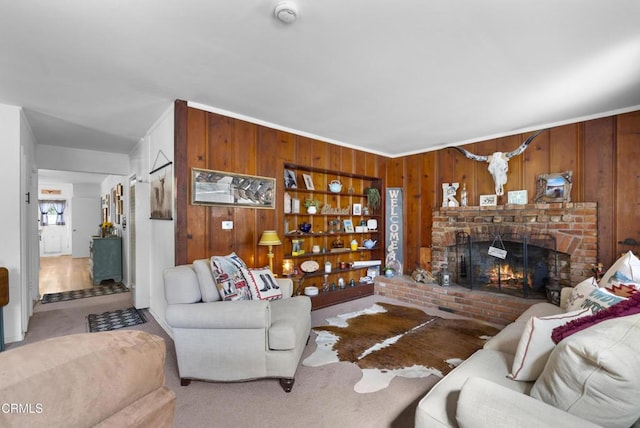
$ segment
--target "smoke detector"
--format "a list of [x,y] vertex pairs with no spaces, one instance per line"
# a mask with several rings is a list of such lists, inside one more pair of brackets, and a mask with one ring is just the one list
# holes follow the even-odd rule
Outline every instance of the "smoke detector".
[[274,13],[275,17],[282,22],[289,24],[294,22],[297,18],[298,14],[298,10],[297,6],[294,2],[288,1],[284,1],[277,4],[275,8]]

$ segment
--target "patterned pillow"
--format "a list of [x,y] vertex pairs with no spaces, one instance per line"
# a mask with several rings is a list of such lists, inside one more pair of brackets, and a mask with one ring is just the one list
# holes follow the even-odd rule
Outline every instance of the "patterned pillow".
[[282,291],[277,283],[273,274],[269,268],[264,268],[260,269],[242,269],[243,274],[247,280],[251,294],[253,299],[266,300],[274,300],[281,299],[283,295]]
[[251,300],[251,294],[241,270],[248,268],[243,260],[234,253],[224,256],[215,256],[211,257],[211,270],[222,300]]
[[618,271],[612,276],[611,276],[606,284],[601,284],[601,287],[605,289],[615,295],[627,298],[636,293],[640,288],[640,283],[634,281],[630,278],[626,276],[622,271]]
[[635,282],[640,282],[640,259],[630,251],[629,252],[620,257],[607,271],[599,281],[599,285],[602,287],[607,285],[610,278],[617,274],[618,272]]
[[612,306],[626,299],[622,297],[613,294],[609,292],[602,288],[599,288],[592,291],[582,303],[581,308],[586,308],[591,309],[592,313],[596,313],[602,310]]
[[573,320],[561,326],[554,328],[551,337],[554,343],[558,343],[565,338],[571,335],[601,322],[609,319],[632,315],[640,313],[640,293],[636,293],[628,299],[596,313],[579,319]]
[[593,290],[597,289],[597,283],[594,277],[586,279],[575,286],[570,297],[568,298],[567,303],[566,311],[574,311],[580,309],[587,297]]

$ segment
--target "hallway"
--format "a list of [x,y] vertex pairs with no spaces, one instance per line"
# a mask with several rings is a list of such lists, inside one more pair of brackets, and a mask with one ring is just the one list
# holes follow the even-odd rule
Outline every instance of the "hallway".
[[41,296],[46,294],[88,288],[93,287],[90,275],[90,258],[73,258],[68,254],[63,256],[41,257],[40,260],[39,285],[39,292]]

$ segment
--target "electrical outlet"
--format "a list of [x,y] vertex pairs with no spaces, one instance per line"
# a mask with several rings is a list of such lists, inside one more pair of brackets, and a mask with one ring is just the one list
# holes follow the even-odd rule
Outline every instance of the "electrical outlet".
[[233,229],[233,221],[222,221],[222,229],[225,230],[229,230]]

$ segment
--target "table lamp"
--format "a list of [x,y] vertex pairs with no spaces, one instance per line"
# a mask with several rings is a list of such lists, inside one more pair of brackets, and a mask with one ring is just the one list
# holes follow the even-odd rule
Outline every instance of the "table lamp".
[[273,273],[273,259],[274,255],[272,251],[273,245],[281,245],[282,243],[279,238],[275,230],[264,230],[258,244],[259,245],[264,246],[268,246],[268,250],[269,268]]

